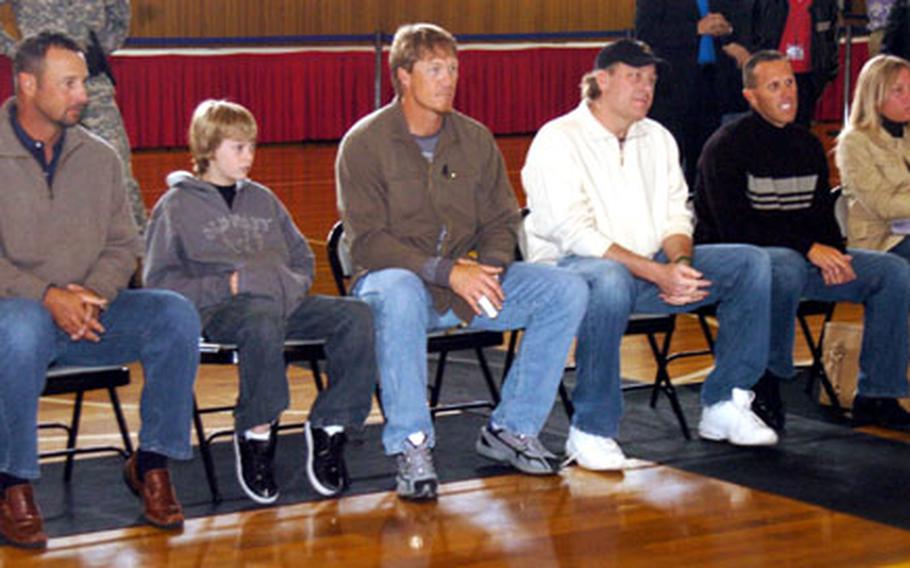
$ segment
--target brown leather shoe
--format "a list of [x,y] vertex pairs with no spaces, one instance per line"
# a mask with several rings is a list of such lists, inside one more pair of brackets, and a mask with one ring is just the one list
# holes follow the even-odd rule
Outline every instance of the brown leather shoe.
[[24,548],[37,549],[44,549],[47,545],[47,536],[43,529],[43,523],[40,511],[34,499],[33,488],[29,483],[10,486],[0,497],[0,533],[12,545]]
[[177,499],[174,488],[170,480],[168,470],[164,468],[150,470],[146,473],[143,481],[139,481],[135,452],[125,463],[123,473],[125,482],[134,494],[141,497],[143,502],[145,519],[151,524],[159,528],[173,530],[182,528],[184,519],[180,503]]

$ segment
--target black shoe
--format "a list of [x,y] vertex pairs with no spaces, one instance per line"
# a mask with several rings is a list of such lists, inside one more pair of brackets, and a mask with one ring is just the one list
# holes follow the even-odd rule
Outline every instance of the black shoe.
[[900,406],[898,400],[894,398],[868,397],[858,395],[854,398],[852,410],[853,426],[873,425],[885,427],[904,426],[910,426],[910,414]]
[[272,425],[268,441],[262,441],[246,439],[243,432],[235,433],[234,438],[235,461],[237,477],[241,487],[248,497],[260,504],[272,504],[280,497],[274,478],[274,459],[277,443],[277,425]]
[[345,490],[350,484],[343,453],[346,437],[343,431],[329,436],[323,428],[313,428],[310,423],[306,422],[304,430],[307,444],[306,469],[309,481],[315,490],[323,496],[335,496]]
[[785,428],[786,416],[783,402],[780,393],[780,378],[767,371],[752,388],[755,395],[752,405],[752,411],[766,424],[778,433],[783,432]]

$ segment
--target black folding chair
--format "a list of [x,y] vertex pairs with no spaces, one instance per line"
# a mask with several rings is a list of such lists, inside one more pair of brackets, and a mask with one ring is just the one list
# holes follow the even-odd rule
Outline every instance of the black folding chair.
[[[124,417],[116,388],[130,384],[130,372],[126,366],[112,366],[82,367],[70,366],[52,366],[47,370],[45,387],[41,396],[53,396],[67,394],[75,394],[72,415],[69,425],[59,422],[43,422],[38,424],[38,429],[58,429],[67,432],[67,443],[65,449],[38,453],[40,459],[65,456],[64,481],[71,481],[75,455],[110,452],[118,454],[125,459],[133,452],[128,426]],[[85,392],[102,389],[107,390],[112,408],[123,443],[122,447],[108,445],[76,446]]]
[[[434,382],[428,386],[430,410],[434,415],[440,412],[455,411],[476,408],[493,408],[500,400],[499,392],[483,351],[484,348],[502,346],[505,336],[500,332],[470,330],[459,327],[446,330],[428,333],[427,352],[438,354],[438,358]],[[490,400],[462,402],[442,405],[439,401],[442,390],[446,364],[449,352],[465,350],[474,351],[490,396]],[[348,295],[347,285],[352,275],[352,264],[346,246],[343,242],[344,234],[342,222],[338,221],[331,229],[327,238],[327,253],[334,280],[340,296]]]
[[[823,343],[826,324],[830,322],[836,306],[836,302],[829,302],[813,300],[804,300],[799,303],[797,314],[797,321],[810,352],[812,360],[807,369],[807,377],[806,392],[811,394],[817,381],[828,397],[831,402],[831,410],[839,414],[844,412],[833,386],[825,371],[823,363]],[[702,331],[709,348],[709,352],[713,354],[715,341],[713,331],[706,318],[716,316],[716,306],[709,306],[699,310],[697,313]],[[809,324],[808,317],[821,316],[823,320],[819,334],[815,337]]]

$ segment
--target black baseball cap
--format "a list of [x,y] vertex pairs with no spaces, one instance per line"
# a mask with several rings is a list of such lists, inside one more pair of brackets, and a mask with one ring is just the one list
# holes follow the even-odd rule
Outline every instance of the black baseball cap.
[[604,46],[597,55],[594,70],[605,69],[615,63],[622,63],[634,67],[641,67],[653,64],[659,68],[668,66],[666,61],[654,55],[649,46],[641,41],[630,39],[621,39]]

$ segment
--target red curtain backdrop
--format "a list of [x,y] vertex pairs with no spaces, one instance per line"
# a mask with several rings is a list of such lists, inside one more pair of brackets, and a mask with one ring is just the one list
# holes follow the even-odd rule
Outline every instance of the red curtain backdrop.
[[[261,143],[339,139],[354,122],[374,109],[375,54],[369,47],[344,49],[270,50],[235,52],[204,51],[158,52],[129,51],[111,58],[117,82],[117,98],[133,148],[181,147],[186,145],[185,129],[195,104],[206,98],[228,98],[249,107],[259,122]],[[596,45],[562,46],[476,45],[459,49],[460,75],[455,107],[487,125],[495,134],[533,133],[545,122],[578,105],[580,77],[591,68],[598,49]],[[818,119],[838,121],[842,118],[843,74],[826,90],[818,108]],[[0,57],[0,94],[4,99],[12,93],[9,60]],[[854,43],[852,71],[854,79],[866,56],[866,42]],[[389,101],[392,95],[384,55],[382,78],[382,102]]]

